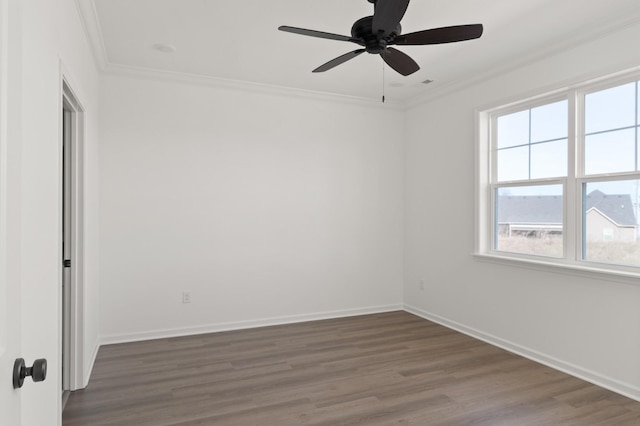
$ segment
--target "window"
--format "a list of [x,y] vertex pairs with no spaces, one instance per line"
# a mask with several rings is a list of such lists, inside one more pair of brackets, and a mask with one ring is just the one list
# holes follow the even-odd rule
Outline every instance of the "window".
[[595,84],[586,84],[564,91],[479,113],[480,148],[479,152],[478,253],[507,258],[537,259],[564,265],[623,271],[640,274],[640,143],[640,74],[625,79],[603,80]]
[[568,128],[567,111],[568,101],[561,101],[497,117],[496,132],[497,166],[497,181],[526,180],[566,176],[567,172],[567,146]]

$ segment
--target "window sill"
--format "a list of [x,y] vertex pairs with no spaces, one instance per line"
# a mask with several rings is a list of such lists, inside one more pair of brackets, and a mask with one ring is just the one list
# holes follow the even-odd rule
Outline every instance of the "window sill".
[[501,265],[531,269],[547,272],[551,272],[593,279],[600,279],[630,285],[640,286],[640,272],[603,268],[556,262],[540,259],[526,258],[493,253],[474,253],[473,255],[477,260]]

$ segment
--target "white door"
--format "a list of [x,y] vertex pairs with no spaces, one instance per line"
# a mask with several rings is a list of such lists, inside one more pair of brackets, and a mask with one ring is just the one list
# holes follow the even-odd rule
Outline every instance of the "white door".
[[10,20],[9,16],[15,16],[14,9],[17,3],[13,0],[0,0],[0,425],[20,425],[21,393],[12,387],[12,372],[15,359],[20,357],[21,306],[20,293],[20,220],[19,193],[20,189],[19,148],[20,120],[15,120],[11,102],[20,98],[20,88],[12,83],[18,65],[14,63],[16,56],[10,47],[16,33],[16,20]]

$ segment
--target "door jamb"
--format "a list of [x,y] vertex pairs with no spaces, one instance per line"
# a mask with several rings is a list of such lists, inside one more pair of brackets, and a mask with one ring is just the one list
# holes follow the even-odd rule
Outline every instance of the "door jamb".
[[[72,222],[71,237],[72,241],[71,266],[71,280],[69,295],[69,348],[67,367],[65,368],[66,380],[61,377],[67,384],[70,391],[80,389],[85,386],[84,357],[84,252],[84,179],[84,117],[85,111],[71,85],[62,65],[60,115],[59,119],[60,127],[60,148],[59,153],[60,163],[62,167],[62,155],[63,138],[62,123],[65,108],[71,112],[71,148],[72,152],[71,165],[71,208]],[[59,272],[60,287],[62,290],[62,219],[59,226],[60,267]],[[62,215],[62,173],[60,173],[60,211]],[[62,321],[60,315],[59,340],[62,351]],[[62,314],[62,299],[59,300],[60,311]],[[58,388],[62,389],[62,382]]]

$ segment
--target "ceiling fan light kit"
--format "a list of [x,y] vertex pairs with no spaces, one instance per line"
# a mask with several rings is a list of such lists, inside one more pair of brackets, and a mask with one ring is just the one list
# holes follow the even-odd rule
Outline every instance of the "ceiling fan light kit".
[[399,50],[388,46],[397,45],[424,45],[448,43],[475,39],[481,37],[483,30],[483,25],[479,24],[453,26],[431,29],[406,34],[402,34],[400,23],[409,5],[409,0],[367,0],[374,5],[374,14],[357,20],[353,25],[351,31],[351,37],[330,33],[288,26],[280,26],[278,30],[302,35],[333,40],[351,42],[357,44],[362,47],[338,57],[313,70],[313,72],[325,72],[365,52],[380,55],[386,64],[403,76],[411,75],[420,69],[419,65],[410,57]]

